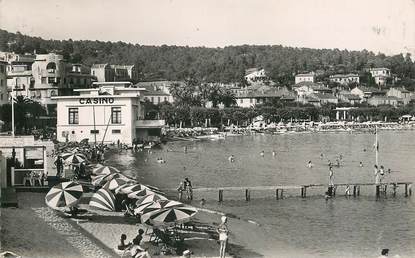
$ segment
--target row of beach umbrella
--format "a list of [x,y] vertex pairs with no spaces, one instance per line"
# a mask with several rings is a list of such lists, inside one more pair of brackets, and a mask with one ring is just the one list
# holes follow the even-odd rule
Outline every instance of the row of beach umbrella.
[[[151,186],[141,184],[134,180],[122,174],[117,168],[100,165],[93,170],[92,185],[99,188],[92,196],[88,206],[98,209],[108,211],[115,211],[116,194],[121,194],[125,195],[136,204],[133,213],[140,218],[141,223],[153,226],[168,226],[183,223],[191,219],[197,213],[196,209],[174,200],[168,200],[158,188]],[[77,205],[83,193],[83,188],[80,184],[71,181],[65,182],[51,188],[45,198],[47,205],[54,209],[62,209]],[[73,159],[83,158],[82,156],[75,153],[72,157],[69,155],[65,157]]]

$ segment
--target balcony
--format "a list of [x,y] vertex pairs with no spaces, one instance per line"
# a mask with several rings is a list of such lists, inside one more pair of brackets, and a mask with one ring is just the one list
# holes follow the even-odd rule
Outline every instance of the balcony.
[[165,126],[165,120],[138,120],[137,122],[136,120],[135,127],[138,128],[160,128]]

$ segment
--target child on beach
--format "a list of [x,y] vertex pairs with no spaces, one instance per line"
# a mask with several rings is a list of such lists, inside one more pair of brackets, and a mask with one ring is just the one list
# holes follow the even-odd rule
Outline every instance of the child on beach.
[[131,246],[131,243],[126,244],[125,242],[127,238],[128,237],[124,234],[122,234],[120,238],[120,243],[117,248],[119,249],[117,250],[124,250]]

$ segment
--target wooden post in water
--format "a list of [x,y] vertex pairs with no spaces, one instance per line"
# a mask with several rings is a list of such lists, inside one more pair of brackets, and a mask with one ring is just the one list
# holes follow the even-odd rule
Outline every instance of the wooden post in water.
[[276,200],[280,199],[279,198],[279,189],[277,189],[275,190],[276,196]]
[[408,184],[405,184],[405,197],[408,197]]
[[245,192],[246,201],[250,201],[250,190],[248,189],[246,189]]
[[383,192],[386,197],[387,193],[387,186],[385,183],[384,187],[383,191],[385,192]]
[[353,187],[353,196],[356,197],[357,191],[356,193],[357,187],[355,184]]
[[219,189],[219,202],[223,202],[223,189]]
[[357,186],[357,196],[360,196],[360,186]]
[[375,187],[376,197],[378,198],[380,194],[380,185],[376,185]]
[[394,182],[392,186],[393,188],[393,197],[395,197],[396,196],[397,184],[395,183]]
[[304,187],[301,187],[301,197],[304,198]]
[[409,196],[412,196],[412,184],[409,184]]
[[283,199],[283,189],[280,189],[280,199]]
[[336,195],[336,188],[338,187],[334,186],[333,187],[333,197],[337,196]]

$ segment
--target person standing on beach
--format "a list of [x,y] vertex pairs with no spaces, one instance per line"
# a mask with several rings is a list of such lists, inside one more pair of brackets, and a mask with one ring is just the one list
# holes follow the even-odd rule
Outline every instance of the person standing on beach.
[[220,249],[220,258],[225,258],[226,250],[227,243],[228,239],[229,230],[227,224],[227,218],[226,216],[222,216],[221,219],[221,224],[218,226],[217,231],[218,235],[219,233]]
[[181,202],[183,195],[183,193],[184,189],[185,191],[184,187],[184,183],[182,182],[181,181],[177,189],[178,193],[178,197]]
[[63,171],[63,160],[61,156],[59,154],[55,162],[56,167],[57,171],[57,172],[56,176],[60,178]]
[[193,199],[193,195],[192,190],[193,192],[192,185],[192,184],[188,177],[186,177],[184,181],[184,188],[186,192],[187,198],[188,200],[192,200]]

